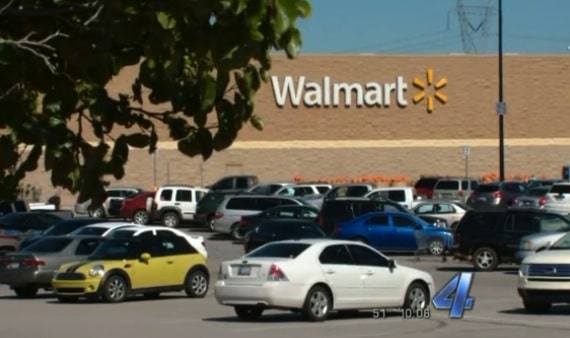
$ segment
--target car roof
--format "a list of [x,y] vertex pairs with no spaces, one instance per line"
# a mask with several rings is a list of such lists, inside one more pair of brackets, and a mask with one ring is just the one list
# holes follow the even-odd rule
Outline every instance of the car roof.
[[349,240],[331,239],[324,238],[322,239],[304,239],[284,240],[275,242],[271,242],[267,244],[269,245],[272,243],[297,244],[321,245],[323,245],[321,246],[332,244],[360,244],[357,242]]
[[89,228],[100,228],[111,229],[120,226],[133,226],[133,227],[137,226],[141,226],[134,223],[124,222],[106,222],[104,223],[99,223],[91,224],[84,227]]

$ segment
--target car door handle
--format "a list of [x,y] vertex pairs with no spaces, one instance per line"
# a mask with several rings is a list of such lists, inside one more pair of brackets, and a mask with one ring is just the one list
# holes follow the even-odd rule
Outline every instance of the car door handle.
[[167,264],[172,264],[175,262],[173,261],[167,261]]
[[366,274],[368,276],[374,275],[374,272],[370,271],[367,271]]
[[326,273],[329,274],[333,274],[336,272],[333,270],[327,270]]
[[173,204],[175,205],[179,205],[181,204],[177,202],[175,203]]

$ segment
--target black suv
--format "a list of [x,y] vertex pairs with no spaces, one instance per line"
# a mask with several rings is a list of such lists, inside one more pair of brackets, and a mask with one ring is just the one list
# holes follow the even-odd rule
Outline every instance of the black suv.
[[474,268],[479,271],[494,271],[499,264],[506,263],[512,263],[516,262],[515,253],[519,249],[520,239],[527,235],[545,230],[545,225],[551,224],[554,217],[570,225],[570,221],[563,216],[534,209],[514,208],[514,209],[482,210],[472,210],[467,212],[458,225],[455,232],[456,249],[455,256],[461,259],[466,259],[472,261]]

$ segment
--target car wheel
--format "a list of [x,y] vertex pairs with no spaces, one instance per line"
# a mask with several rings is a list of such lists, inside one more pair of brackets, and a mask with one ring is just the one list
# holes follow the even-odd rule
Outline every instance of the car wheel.
[[133,221],[135,224],[144,225],[148,224],[149,222],[149,215],[146,211],[142,210],[137,210],[133,215]]
[[158,299],[160,297],[160,293],[158,292],[152,292],[148,293],[144,293],[143,296],[146,299]]
[[489,247],[481,247],[476,250],[473,256],[473,264],[476,270],[481,271],[494,271],[498,264],[498,256],[495,250]]
[[57,296],[58,301],[62,303],[70,303],[78,301],[78,297],[74,296]]
[[306,297],[302,312],[305,317],[311,321],[323,321],[327,319],[329,312],[332,308],[332,304],[331,297],[328,290],[321,286],[315,286],[310,289]]
[[442,240],[438,238],[434,238],[436,239],[431,239],[428,244],[428,249],[430,254],[436,256],[442,255],[444,251],[444,244]]
[[550,303],[538,302],[532,302],[524,300],[523,299],[523,304],[525,308],[525,309],[528,313],[537,314],[542,314],[546,313],[550,310],[551,306],[551,304]]
[[264,310],[260,307],[256,306],[245,306],[241,305],[243,306],[236,306],[235,305],[234,310],[239,319],[246,321],[254,321],[259,319],[262,315]]
[[18,298],[31,298],[35,297],[38,291],[38,287],[25,286],[27,287],[14,287],[13,290]]
[[99,208],[92,210],[89,211],[89,216],[93,218],[103,218],[105,215],[105,213],[102,207],[99,207]]
[[429,305],[429,298],[430,298],[428,289],[422,284],[417,282],[413,282],[408,288],[406,292],[406,296],[405,301],[403,308],[406,309],[410,309],[414,313],[418,313],[426,309]]
[[188,297],[193,298],[204,298],[208,292],[209,286],[209,279],[208,274],[201,270],[195,270],[189,274],[186,279],[185,284],[185,291]]
[[164,214],[162,218],[163,224],[165,226],[175,228],[179,225],[180,220],[177,214],[173,212],[168,212]]
[[365,238],[361,237],[356,237],[352,239],[353,241],[358,242],[365,244],[368,244],[368,242]]
[[126,299],[128,291],[128,287],[127,283],[123,277],[116,275],[108,278],[104,284],[103,295],[104,300],[110,303],[117,303],[122,302]]
[[242,236],[240,236],[239,229],[239,223],[236,223],[232,225],[230,229],[231,233],[231,235],[232,239],[237,240],[243,239],[242,238]]
[[215,232],[214,224],[214,220],[215,219],[211,218],[206,222],[208,222],[208,226],[210,231],[213,232]]

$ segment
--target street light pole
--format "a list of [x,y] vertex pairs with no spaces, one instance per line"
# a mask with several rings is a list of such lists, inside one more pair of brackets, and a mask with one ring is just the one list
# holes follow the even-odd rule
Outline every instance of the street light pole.
[[505,180],[505,157],[504,134],[504,117],[506,113],[506,103],[504,102],[503,83],[503,40],[502,7],[502,0],[498,0],[498,72],[499,80],[498,85],[499,87],[497,109],[497,113],[499,116],[499,175],[500,182]]

